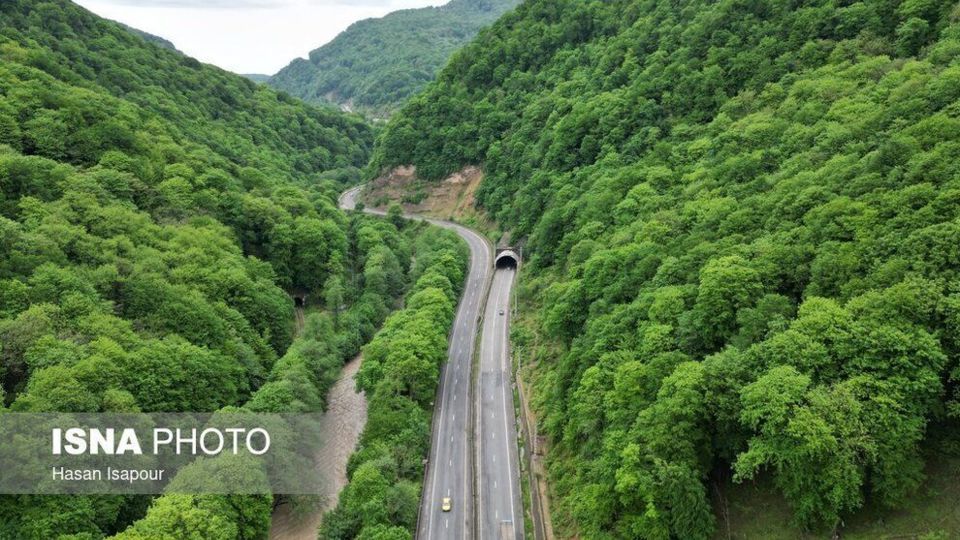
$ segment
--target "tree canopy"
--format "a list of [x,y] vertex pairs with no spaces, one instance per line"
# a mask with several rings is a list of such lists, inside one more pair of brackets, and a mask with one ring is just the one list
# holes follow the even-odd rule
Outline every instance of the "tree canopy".
[[[336,196],[367,160],[373,132],[360,118],[313,107],[150,42],[67,1],[14,1],[0,3],[0,378],[4,410],[31,412],[209,412],[241,406],[267,411],[322,410],[325,393],[346,357],[356,354],[406,288],[412,240],[388,222],[346,216],[336,208]],[[147,510],[150,498],[125,496],[7,496],[0,498],[0,538],[103,538],[137,521],[127,537],[259,538],[269,526],[270,497],[161,497]],[[316,305],[334,315],[312,314],[302,336],[295,341],[291,292],[337,301],[337,306]],[[366,266],[392,274],[392,290],[365,284],[355,261],[369,259],[371,251],[379,258]],[[377,233],[367,243],[356,241],[361,229]],[[349,290],[335,284],[356,280]]]
[[518,4],[520,0],[452,0],[443,6],[401,10],[389,14],[381,18],[367,19],[354,23],[330,42],[310,52],[308,59],[297,58],[267,81],[269,85],[311,103],[335,105],[364,113],[374,118],[387,117],[432,80],[455,51],[468,42],[484,27]]
[[960,217],[960,124],[959,13],[951,2],[874,0],[834,2],[611,0],[530,0],[506,15],[455,56],[435,81],[394,116],[378,141],[369,174],[412,163],[421,179],[438,179],[467,165],[484,166],[477,203],[527,245],[522,295],[538,312],[534,400],[553,445],[549,460],[561,532],[588,538],[709,538],[715,527],[708,485],[731,475],[739,482],[767,474],[793,507],[796,521],[804,527],[833,529],[864,504],[895,507],[917,490],[933,425],[957,426],[960,351],[956,340]]
[[363,350],[363,362],[356,378],[357,387],[368,396],[368,419],[356,451],[351,457],[348,468],[349,482],[341,493],[337,508],[324,517],[318,537],[331,540],[358,538],[409,539],[414,531],[420,500],[424,460],[429,452],[432,403],[439,381],[440,369],[447,356],[447,337],[454,320],[454,310],[465,279],[469,252],[464,242],[451,231],[429,228],[415,240],[416,263],[411,269],[412,285],[404,308],[393,313]]

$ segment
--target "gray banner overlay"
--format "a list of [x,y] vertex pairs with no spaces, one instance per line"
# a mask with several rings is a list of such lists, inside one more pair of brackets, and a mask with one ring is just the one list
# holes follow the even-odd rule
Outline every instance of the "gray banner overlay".
[[319,460],[325,443],[319,435],[325,420],[322,414],[288,415],[232,412],[210,413],[107,414],[19,413],[0,413],[0,494],[150,494],[173,493],[210,494],[274,494],[329,495],[331,490],[326,467]]

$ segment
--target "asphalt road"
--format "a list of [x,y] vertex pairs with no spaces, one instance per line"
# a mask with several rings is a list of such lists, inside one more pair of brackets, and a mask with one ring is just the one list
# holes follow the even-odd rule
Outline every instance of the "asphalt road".
[[515,269],[496,269],[487,302],[479,351],[479,379],[477,395],[480,405],[476,410],[476,456],[478,484],[477,519],[478,535],[479,539],[523,539],[523,514],[519,481],[517,433],[511,373],[512,365],[509,353],[509,325],[511,293],[515,275]]
[[[428,462],[417,538],[424,539],[468,539],[474,536],[475,507],[479,539],[522,539],[523,526],[515,420],[508,348],[509,302],[515,271],[511,269],[494,270],[492,248],[484,238],[468,228],[446,221],[427,219],[431,223],[455,231],[468,243],[471,256],[468,276],[451,333],[448,360],[441,373],[441,386],[435,407],[430,457]],[[475,397],[480,403],[479,407],[471,402],[472,364],[481,308],[486,310],[483,336],[480,345],[480,378]],[[345,209],[355,209],[360,188],[356,187],[340,195],[340,206]],[[452,509],[448,512],[442,512],[441,502],[444,497],[451,497]],[[478,500],[474,501],[474,458],[479,478],[477,493]],[[475,433],[475,441],[471,441],[470,433]],[[381,211],[365,211],[382,215]]]

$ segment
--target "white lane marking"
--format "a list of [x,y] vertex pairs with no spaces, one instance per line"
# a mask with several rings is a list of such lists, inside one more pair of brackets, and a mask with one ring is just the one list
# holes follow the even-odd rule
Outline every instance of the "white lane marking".
[[[504,415],[502,419],[506,435],[505,439],[507,466],[509,478],[510,507],[511,517],[516,515],[514,500],[513,479],[513,471],[510,465],[512,461],[510,447],[507,408],[507,387],[509,383],[509,372],[507,367],[507,352],[506,337],[508,330],[508,324],[507,317],[502,317],[503,324],[498,324],[496,329],[491,327],[489,331],[485,328],[481,347],[482,351],[480,357],[482,362],[486,360],[487,354],[486,349],[490,344],[494,345],[494,351],[489,355],[491,360],[496,361],[497,350],[500,356],[500,368],[501,374],[500,381],[495,381],[493,385],[500,384],[503,398],[501,401],[503,406]],[[504,288],[498,287],[497,307],[502,304],[502,296],[505,291],[509,294],[510,286]],[[481,528],[480,538],[483,538],[483,520],[478,520]],[[498,454],[492,452],[491,459],[494,464]],[[495,509],[495,519],[499,522],[499,512]],[[482,500],[478,502],[478,507],[483,508]],[[496,418],[495,414],[491,411],[491,420]],[[479,440],[481,448],[483,445],[482,436]],[[511,279],[508,284],[512,284],[512,275],[507,275]],[[482,466],[484,460],[480,459],[478,463]],[[502,339],[492,339],[495,335]],[[481,484],[480,494],[483,490],[483,485]],[[499,481],[494,480],[496,487]],[[493,400],[493,394],[490,395],[491,401]],[[495,433],[491,436],[495,438]]]
[[[491,346],[495,334],[493,334],[494,329],[492,324],[484,324],[481,337],[480,352],[481,372],[486,358],[490,356],[488,350]],[[478,474],[481,479],[483,476],[483,468],[485,452],[485,447],[482,436],[478,437],[477,460],[479,470]],[[478,492],[478,507],[483,513],[486,509],[483,505],[483,494],[485,487],[481,481]],[[477,416],[478,420],[476,429],[482,429],[483,425],[481,412],[478,407]],[[484,519],[479,519],[479,538],[483,540],[484,536],[483,528],[484,524]],[[487,301],[488,309],[492,309],[491,300],[493,296],[488,296]],[[497,298],[495,303],[499,303],[501,292],[497,287]],[[491,288],[488,294],[493,295],[494,285],[491,283]]]
[[[509,432],[509,425],[507,409],[507,401],[508,399],[507,388],[510,378],[510,373],[507,360],[507,343],[506,338],[508,330],[506,317],[504,317],[503,327],[504,345],[501,349],[501,364],[504,375],[504,384],[502,385],[503,397],[503,413],[504,441],[507,459],[508,459],[507,467],[509,483],[510,511],[510,520],[515,523],[516,517],[513,484],[513,472]],[[511,271],[509,278],[508,284],[512,287],[513,276]],[[510,398],[511,407],[513,406],[512,397],[511,393]]]
[[[487,269],[489,256],[488,251],[488,245],[480,239],[478,235],[462,227],[452,226],[454,230],[467,240],[471,247],[470,266],[468,273],[468,282],[472,282],[470,297],[470,303],[471,307],[475,304],[488,275]],[[464,322],[462,318],[469,315],[462,305],[457,310],[454,326],[457,330],[451,340],[448,356],[451,356],[454,344],[465,338],[461,333],[466,332],[476,333],[477,316]],[[443,417],[446,410],[446,401],[449,394],[445,392],[441,397],[440,408],[441,421],[439,425],[434,455],[439,454],[442,431],[444,427]],[[431,470],[431,497],[433,500],[437,485],[439,473]],[[430,538],[436,513],[432,513],[430,518],[425,524],[426,538]],[[464,445],[464,466],[465,476],[469,478],[469,465],[467,445]],[[469,482],[464,484],[464,501],[469,499],[467,490]],[[455,372],[459,371],[459,363],[456,363]],[[474,271],[477,269],[485,270],[479,274]],[[457,377],[454,385],[458,385],[459,381]],[[455,399],[457,394],[451,392]]]

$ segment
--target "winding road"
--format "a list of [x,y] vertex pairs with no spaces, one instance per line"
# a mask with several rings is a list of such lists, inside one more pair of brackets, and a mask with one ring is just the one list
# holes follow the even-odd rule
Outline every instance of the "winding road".
[[[447,362],[443,368],[434,414],[431,449],[423,490],[417,537],[423,540],[472,539],[523,539],[523,515],[519,475],[519,463],[509,349],[509,306],[515,274],[515,268],[494,269],[493,252],[490,242],[472,230],[451,222],[413,216],[406,217],[424,219],[435,225],[452,230],[466,241],[470,250],[469,271],[450,337]],[[480,343],[479,382],[474,386],[473,358],[481,314],[485,308],[483,334]],[[347,210],[355,209],[361,186],[343,192],[339,201],[340,207]],[[450,511],[444,512],[441,507],[442,499],[447,497],[453,502]],[[364,209],[369,213],[383,215],[383,211]]]

